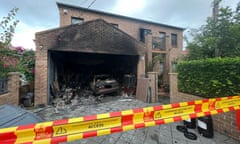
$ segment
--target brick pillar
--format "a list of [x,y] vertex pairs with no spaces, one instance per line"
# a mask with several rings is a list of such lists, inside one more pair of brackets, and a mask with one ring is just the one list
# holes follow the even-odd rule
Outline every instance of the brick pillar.
[[178,84],[177,73],[169,73],[170,81],[170,102],[173,103],[177,102],[178,90]]
[[147,54],[146,59],[147,65],[148,67],[149,63],[152,63],[152,35],[146,35],[145,37],[146,39],[146,43],[147,53],[146,56]]
[[137,78],[144,78],[145,76],[145,56],[139,56],[139,58],[137,68]]
[[164,64],[163,79],[163,83],[165,84],[169,84],[169,75],[168,75],[170,71],[170,55],[171,45],[171,41],[170,34],[168,33],[166,33],[166,47],[165,60]]
[[8,78],[9,78],[8,83],[8,101],[7,103],[15,105],[18,105],[19,103],[19,96],[20,80],[20,73],[16,72],[10,72]]
[[35,60],[36,58],[35,65],[35,79],[34,88],[35,86],[34,95],[34,105],[36,106],[40,104],[44,104],[47,105],[48,103],[48,51],[44,46],[41,50],[38,45],[36,45]]
[[156,72],[148,72],[148,77],[150,80],[151,94],[151,102],[158,102],[158,73]]

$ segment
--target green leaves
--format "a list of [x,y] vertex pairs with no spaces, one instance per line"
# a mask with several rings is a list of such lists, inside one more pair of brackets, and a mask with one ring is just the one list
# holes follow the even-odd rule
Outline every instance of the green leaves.
[[5,48],[1,48],[3,49],[0,49],[0,78],[7,78],[8,73],[10,72],[14,72],[19,71],[21,70],[21,66],[19,64],[19,56],[18,56],[16,51],[13,51]]
[[178,88],[179,86],[179,91],[196,95],[208,98],[211,97],[227,96],[232,95],[236,95],[240,93],[240,57],[235,57],[237,58],[215,58],[202,60],[184,61],[177,64],[177,68],[179,83]]
[[10,43],[12,39],[14,32],[15,34],[15,29],[17,25],[19,22],[20,21],[16,19],[16,15],[19,9],[17,8],[13,8],[8,14],[8,16],[2,18],[2,20],[0,22],[0,42],[1,42],[6,46],[8,46]]
[[197,30],[198,31],[197,33],[193,33],[194,40],[192,42],[188,42],[187,47],[186,47],[189,51],[189,55],[185,58],[188,60],[193,60],[210,58],[219,57],[232,57],[239,56],[240,54],[240,11],[236,11],[232,10],[231,7],[219,8],[219,13],[217,17],[217,19],[209,18],[208,17],[207,23]]
[[34,51],[30,50],[27,51],[26,50],[20,58],[20,65],[24,66],[23,67],[23,72],[26,77],[26,80],[29,81],[33,81],[34,79],[34,75],[35,69],[34,71],[35,63],[35,58],[34,60],[35,55]]
[[179,89],[180,91],[204,97],[215,97],[233,95],[238,95],[240,92],[240,31],[240,16],[239,5],[237,10],[233,11],[230,7],[220,8],[216,19],[208,18],[207,23],[193,33],[194,40],[187,43],[187,48],[189,51],[189,55],[184,59],[191,61],[186,61],[178,64],[177,69],[179,73]]
[[35,59],[34,60],[35,55],[34,51],[30,50],[28,50],[20,51],[20,54],[19,51],[20,50],[24,48],[18,46],[16,50],[11,50],[6,48],[4,49],[0,49],[0,78],[7,78],[9,72],[19,72],[23,73],[28,81],[32,81],[34,79],[34,75]]

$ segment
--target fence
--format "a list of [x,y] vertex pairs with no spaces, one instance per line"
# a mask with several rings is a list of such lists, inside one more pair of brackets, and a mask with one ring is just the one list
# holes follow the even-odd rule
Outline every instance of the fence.
[[8,92],[8,79],[0,79],[0,94],[3,94]]

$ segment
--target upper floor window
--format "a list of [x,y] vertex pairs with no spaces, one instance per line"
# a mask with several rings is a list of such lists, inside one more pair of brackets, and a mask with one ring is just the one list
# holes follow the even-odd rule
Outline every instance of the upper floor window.
[[161,32],[159,33],[160,41],[160,48],[164,49],[165,47],[166,49],[166,33],[165,32]]
[[76,17],[71,17],[71,24],[79,24],[84,22],[84,19]]
[[112,25],[116,28],[120,27],[119,26],[118,24],[112,23],[110,24]]
[[173,34],[172,32],[171,37],[171,43],[172,47],[178,48],[177,47],[177,42],[178,44],[177,38],[177,34]]
[[152,48],[155,50],[160,50],[165,51],[166,49],[166,33],[165,32],[161,32],[160,31],[159,36],[153,36],[152,39]]
[[144,42],[145,44],[145,35],[149,34],[150,32],[151,34],[151,30],[149,29],[140,28],[140,41]]

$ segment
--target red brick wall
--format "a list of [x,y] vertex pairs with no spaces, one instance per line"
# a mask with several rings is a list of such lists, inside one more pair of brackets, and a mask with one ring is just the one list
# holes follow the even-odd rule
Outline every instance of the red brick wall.
[[[118,30],[114,29],[103,21],[93,21],[81,26],[77,25],[73,27],[64,27],[47,31],[36,33],[36,39],[35,44],[36,42],[35,67],[35,105],[42,104],[48,104],[48,60],[49,62],[48,51],[51,50],[60,50],[58,51],[65,50],[78,51],[79,49],[89,51],[105,53],[114,53],[114,49],[117,53],[119,51],[123,54],[128,54],[131,52],[135,54],[143,55],[145,52],[144,45],[140,43],[131,37]],[[81,30],[83,38],[91,36],[91,38],[95,40],[94,42],[87,40],[81,39],[82,45],[72,42],[72,38],[68,35],[74,34],[72,32],[68,32],[69,28],[74,31],[80,30],[80,26],[85,31]],[[144,58],[139,58],[138,67],[137,65],[138,74],[138,78],[145,73],[145,62]],[[60,43],[61,37],[58,35],[65,36],[66,33],[66,38],[70,40],[66,41],[63,41],[64,45]],[[105,38],[107,37],[112,37],[116,36],[120,39],[115,39],[111,40]],[[84,42],[88,45],[93,46],[93,48],[84,46]],[[139,49],[136,53],[135,51],[138,47]],[[104,31],[100,29],[101,27]],[[108,47],[105,46],[108,45]]]
[[35,59],[35,70],[34,97],[34,103],[35,105],[42,104],[48,104],[48,49],[54,47],[54,46],[56,43],[58,35],[63,32],[63,30],[53,29],[51,30],[44,31],[42,32],[36,33],[35,37],[36,41],[35,42],[36,46]]
[[[71,17],[76,17],[83,18],[85,22],[86,21],[89,21],[97,19],[103,19],[108,22],[111,23],[118,24],[119,28],[130,35],[138,40],[140,40],[139,34],[139,30],[140,28],[144,28],[152,30],[152,35],[159,36],[159,32],[166,32],[167,37],[168,36],[171,36],[171,33],[176,33],[178,36],[179,48],[182,48],[182,30],[172,28],[163,26],[146,23],[130,19],[123,18],[114,16],[106,15],[98,13],[94,13],[90,11],[84,11],[79,9],[75,9],[67,7],[60,6],[59,9],[60,23],[60,27],[70,25],[71,23]],[[65,15],[64,13],[64,9],[67,9],[67,13]]]
[[18,105],[19,103],[19,95],[20,81],[20,77],[19,79],[20,74],[17,72],[11,72],[10,74],[9,72],[8,83],[8,93],[7,93],[0,95],[0,105],[7,104]]
[[[159,36],[159,32],[165,32],[166,34],[166,46],[167,50],[166,53],[166,57],[164,67],[163,79],[164,83],[169,83],[169,80],[168,73],[171,72],[171,62],[180,55],[182,54],[183,42],[183,31],[179,29],[174,28],[160,25],[153,24],[126,18],[108,15],[107,14],[95,13],[90,11],[86,11],[79,9],[72,8],[63,6],[59,6],[60,23],[60,27],[70,25],[71,23],[71,17],[76,17],[84,19],[84,21],[88,21],[97,19],[101,18],[110,23],[118,24],[118,28],[122,30],[138,40],[140,40],[140,34],[139,29],[142,28],[151,30],[151,34],[147,37],[146,38],[146,46],[148,50],[148,52],[146,56],[147,64],[147,66],[150,61],[152,61],[152,36]],[[171,44],[171,35],[172,33],[177,34],[178,38],[177,42],[178,42],[177,48],[172,47]],[[64,9],[67,10],[67,13],[64,13]]]
[[[36,48],[35,59],[36,59],[35,64],[35,82],[34,87],[35,85],[35,91],[34,89],[35,94],[34,99],[35,105],[42,104],[47,104],[47,88],[48,82],[47,84],[48,76],[48,55],[47,50],[41,49]],[[43,47],[45,47],[44,45]]]
[[[138,40],[140,39],[139,34],[140,36],[139,30],[140,28],[151,29],[152,31],[152,36],[159,36],[159,32],[166,32],[167,38],[166,44],[168,49],[168,56],[166,60],[165,75],[165,81],[168,81],[168,77],[167,75],[172,59],[176,56],[181,53],[182,49],[182,43],[183,39],[182,37],[183,31],[180,29],[159,25],[148,23],[137,21],[135,20],[118,17],[101,14],[93,13],[76,9],[71,8],[67,8],[68,11],[67,14],[64,14],[63,10],[66,7],[59,7],[60,23],[60,27],[66,26],[71,24],[71,16],[75,17],[84,18],[84,21],[88,21],[98,19],[103,19],[110,23],[118,24],[120,29],[127,33]],[[36,48],[35,79],[35,105],[42,104],[47,104],[48,100],[48,48],[57,47],[52,44],[56,44],[57,39],[56,38],[59,34],[63,32],[63,31],[48,30],[48,31],[37,33],[35,38]],[[170,41],[171,32],[178,35],[178,48],[171,48]],[[138,65],[138,72],[145,70],[145,66],[144,61],[140,61]],[[147,44],[151,48],[151,44]],[[149,58],[145,57],[146,61]],[[151,40],[148,42],[151,43]],[[137,74],[140,75],[140,73]],[[151,56],[153,55],[148,55]]]
[[[219,132],[223,134],[231,137],[235,139],[240,141],[240,131],[238,131],[236,121],[235,111],[233,111],[229,112],[215,115],[212,116],[213,119],[214,129]],[[176,73],[171,73],[170,76],[170,99],[171,103],[186,102],[186,101],[199,100],[203,99],[203,98],[196,96],[184,93],[178,92],[177,85],[178,82]]]

